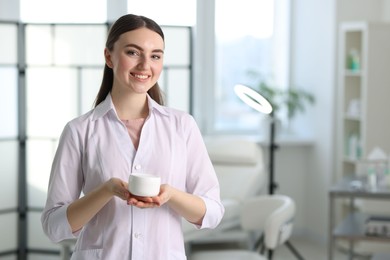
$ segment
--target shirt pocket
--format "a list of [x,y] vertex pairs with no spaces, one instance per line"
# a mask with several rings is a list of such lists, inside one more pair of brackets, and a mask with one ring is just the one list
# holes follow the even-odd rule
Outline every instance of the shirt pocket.
[[98,259],[102,259],[102,253],[103,249],[88,249],[90,250],[85,250],[75,251],[72,253],[71,260],[89,260],[94,259],[94,260]]

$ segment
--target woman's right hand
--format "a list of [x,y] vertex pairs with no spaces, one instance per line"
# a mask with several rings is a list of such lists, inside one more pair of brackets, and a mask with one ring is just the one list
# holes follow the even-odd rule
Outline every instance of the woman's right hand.
[[84,196],[75,201],[68,206],[67,211],[67,217],[73,233],[79,230],[89,221],[115,196],[127,201],[127,200],[131,196],[127,188],[127,183],[117,178],[112,178],[107,181],[101,185]]
[[118,178],[110,178],[104,185],[105,187],[111,194],[120,198],[123,200],[128,200],[129,196],[130,198],[130,193],[128,190],[128,183],[125,182]]

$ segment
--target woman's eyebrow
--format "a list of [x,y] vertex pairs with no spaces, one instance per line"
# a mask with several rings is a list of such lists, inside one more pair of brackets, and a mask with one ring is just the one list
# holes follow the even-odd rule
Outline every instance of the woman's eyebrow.
[[[132,47],[137,49],[141,51],[144,51],[144,49],[138,45],[131,43],[124,46],[127,47]],[[161,49],[155,49],[151,51],[155,53],[156,52],[163,53],[165,52]]]

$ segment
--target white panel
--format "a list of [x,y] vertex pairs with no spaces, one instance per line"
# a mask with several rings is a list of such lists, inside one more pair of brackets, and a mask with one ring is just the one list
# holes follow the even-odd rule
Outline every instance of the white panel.
[[190,87],[189,83],[190,81],[189,74],[189,70],[175,70],[171,69],[173,70],[169,70],[166,76],[168,76],[168,80],[167,101],[167,105],[174,108],[184,111],[189,112],[190,105],[189,100],[190,102]]
[[65,124],[73,118],[77,116],[78,111],[77,86],[77,73],[75,70],[63,68],[32,68],[27,70],[26,75],[27,103],[27,130],[28,136],[39,137],[50,137],[57,138],[61,133]]
[[1,122],[0,133],[0,137],[17,137],[17,68],[12,68],[0,67],[0,88],[2,93],[0,96],[0,116]]
[[42,23],[40,22],[53,23],[79,23],[89,22],[93,23],[104,22],[107,20],[106,10],[107,2],[106,0],[85,0],[81,1],[77,0],[57,1],[49,0],[20,0],[20,17],[23,22],[35,22]]
[[18,259],[16,254],[12,254],[14,255],[10,255],[2,256],[0,259],[3,260],[17,260]]
[[26,25],[26,63],[29,65],[47,65],[52,64],[53,60],[53,48],[52,31],[52,27],[49,25]]
[[11,64],[16,64],[17,62],[17,26],[13,24],[0,24],[0,35],[2,35],[0,42],[0,63]]
[[189,25],[191,26],[196,24],[196,11],[197,9],[196,4],[197,0],[163,0],[165,1],[157,0],[143,0],[142,4],[138,4],[138,0],[127,0],[128,9],[128,13],[141,14],[148,17],[152,19],[161,25]]
[[165,70],[163,70],[160,75],[160,77],[158,81],[159,86],[161,90],[165,93],[166,91],[166,85],[168,84],[165,84],[165,72],[166,74]]
[[95,99],[100,88],[101,83],[103,74],[103,67],[100,69],[83,69],[82,72],[82,95],[81,97],[82,113],[84,113],[92,109]]
[[190,64],[190,34],[188,28],[164,28],[165,42],[164,60],[164,64],[168,66],[171,65],[186,65],[186,66]]
[[27,203],[29,207],[44,207],[45,205],[47,193],[48,183],[50,175],[51,165],[53,160],[57,142],[38,140],[29,140],[27,143],[27,187],[28,201]]
[[37,212],[29,212],[27,215],[28,226],[27,235],[28,233],[27,242],[27,247],[29,248],[40,249],[48,249],[59,250],[60,246],[50,241],[43,231],[41,222],[40,217],[41,219],[41,213]]
[[17,141],[2,141],[0,144],[0,176],[1,180],[0,185],[0,209],[4,209],[17,208],[17,200],[18,198],[17,194],[18,170],[18,158]]
[[[59,260],[59,256],[57,255],[38,254],[33,253],[29,253],[28,256],[28,260]],[[2,258],[1,260],[3,260]]]
[[20,8],[19,1],[11,0],[0,0],[0,7],[1,5],[0,12],[0,16],[2,20],[7,21],[18,21],[20,17]]
[[106,26],[103,25],[99,26],[94,26],[80,25],[74,26],[68,25],[70,26],[55,26],[55,47],[54,51],[55,59],[55,64],[87,65],[100,65],[104,64],[104,52],[107,30]]
[[17,248],[17,213],[9,213],[7,214],[0,214],[0,231],[1,229],[0,236],[0,252],[5,251],[12,250],[16,250]]

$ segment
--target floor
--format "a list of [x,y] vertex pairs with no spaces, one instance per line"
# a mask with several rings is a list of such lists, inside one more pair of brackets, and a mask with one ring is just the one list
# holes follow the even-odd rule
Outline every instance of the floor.
[[[300,239],[292,240],[292,244],[297,250],[304,258],[306,260],[327,260],[328,258],[327,246],[316,243],[312,241],[304,240]],[[282,246],[276,250],[273,260],[289,260],[296,259],[290,250],[286,246]],[[348,260],[348,255],[335,250],[334,255],[334,260]]]
[[[305,260],[328,260],[327,246],[322,244],[315,243],[315,242],[298,238],[296,238],[291,240],[291,243],[296,250],[300,253]],[[283,245],[275,251],[272,260],[295,260],[297,259],[293,254],[288,248],[287,246]],[[197,250],[220,249],[224,250],[229,249],[239,248],[241,246],[234,244],[221,244],[219,245],[213,245],[211,249],[209,245],[197,245],[193,246],[193,251],[196,252]],[[339,250],[335,250],[333,257],[334,260],[346,260],[350,258],[346,253]],[[360,260],[367,260],[371,258],[367,257],[356,257],[353,259]]]

